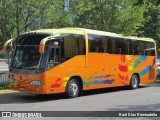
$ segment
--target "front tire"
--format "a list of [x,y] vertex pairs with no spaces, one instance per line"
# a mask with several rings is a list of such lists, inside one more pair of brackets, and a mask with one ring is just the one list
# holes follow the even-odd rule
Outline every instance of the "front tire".
[[134,74],[134,76],[133,74],[130,80],[130,88],[133,89],[137,89],[139,86],[139,77],[138,76]]
[[79,95],[80,87],[79,83],[78,83],[77,79],[73,78],[74,79],[69,80],[67,84],[66,91],[66,93],[67,97],[72,98],[74,98],[78,96]]

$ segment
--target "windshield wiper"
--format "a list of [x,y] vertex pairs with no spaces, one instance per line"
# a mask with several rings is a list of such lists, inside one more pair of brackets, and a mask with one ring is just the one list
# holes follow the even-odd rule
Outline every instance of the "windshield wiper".
[[30,67],[23,67],[23,69],[26,69],[34,71],[32,72],[37,72],[38,68]]
[[13,65],[13,67],[11,68],[16,69],[21,69],[22,68],[22,64],[17,64],[19,65]]

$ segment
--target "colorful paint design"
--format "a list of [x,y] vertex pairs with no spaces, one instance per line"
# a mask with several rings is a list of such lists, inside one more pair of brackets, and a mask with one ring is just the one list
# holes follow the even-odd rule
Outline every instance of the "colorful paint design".
[[55,81],[57,82],[61,81],[61,78],[59,78]]
[[123,80],[127,81],[128,80],[128,76],[123,76],[119,74],[118,75],[121,80]]
[[[130,66],[126,65],[124,66],[120,64],[119,65],[119,70],[123,72],[127,72],[133,70],[139,66],[143,61],[146,61],[147,57],[148,56],[140,56],[138,59],[133,62],[132,62]],[[122,58],[121,56],[121,60],[123,63],[133,58],[130,56],[126,56],[125,58],[124,54]],[[127,60],[127,58],[128,58],[128,59]]]
[[116,76],[113,74],[109,74],[105,76],[96,76],[93,78],[97,79],[98,77],[98,79],[111,77],[112,76]]
[[[56,88],[58,88],[62,86],[66,86],[67,82],[69,79],[69,77],[64,77],[66,78],[58,78],[56,79],[54,84],[51,84],[51,89]],[[63,81],[62,82],[62,80],[63,80]]]
[[[108,74],[104,76],[90,76],[87,80],[89,81],[85,81],[82,83],[86,86],[92,85],[95,84],[100,84],[98,85],[105,84],[111,84],[116,80],[114,79],[109,78],[116,75],[113,74]],[[100,79],[106,79],[104,80],[98,80]],[[108,79],[107,80],[107,78],[108,78]]]
[[131,63],[131,66],[128,67],[130,72],[132,70],[134,69],[140,65],[143,61],[146,61],[147,57],[148,56],[140,56],[138,59]]
[[132,55],[122,55],[121,57],[121,61],[124,62],[128,61],[132,59]]
[[51,88],[57,88],[61,86],[61,84],[53,84],[52,83]]
[[[147,56],[141,55],[143,56],[141,56],[133,62],[129,65],[131,66],[128,66],[126,62],[127,62],[132,59],[132,56],[124,55],[121,56],[121,62],[123,63],[119,64],[119,71],[123,72],[124,73],[123,76],[121,72],[121,75],[119,72],[118,75],[120,79],[121,83],[127,85],[127,84],[129,80],[129,76],[126,76],[127,72],[131,71],[135,69],[140,65],[142,64],[142,62],[147,60]],[[148,66],[141,71],[139,73],[140,77],[144,75],[151,70],[155,63],[156,63],[156,59],[154,58],[151,66]],[[124,65],[125,64],[127,65]]]
[[140,72],[139,71],[140,78],[142,76],[151,70],[156,62],[156,61],[155,57],[152,62],[152,65],[150,66],[148,66]]
[[92,80],[93,77],[91,75],[87,80],[90,81],[88,80]]
[[56,83],[52,84],[51,87],[52,88],[59,88],[61,85],[60,80],[61,82],[61,78],[57,78]]
[[98,84],[111,84],[116,80],[113,79],[111,80],[96,80],[92,81],[84,82],[84,85],[89,86],[87,85]]

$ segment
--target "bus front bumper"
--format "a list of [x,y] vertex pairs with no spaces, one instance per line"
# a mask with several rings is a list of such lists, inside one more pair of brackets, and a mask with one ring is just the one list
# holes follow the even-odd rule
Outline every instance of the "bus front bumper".
[[28,93],[41,94],[45,94],[45,85],[37,85],[25,84],[27,83],[23,84],[9,83],[9,88],[16,91],[24,92]]

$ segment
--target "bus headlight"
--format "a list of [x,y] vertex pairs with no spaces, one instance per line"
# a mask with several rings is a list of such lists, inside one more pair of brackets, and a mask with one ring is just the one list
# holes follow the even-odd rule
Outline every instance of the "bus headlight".
[[32,81],[31,80],[30,85],[35,85],[40,86],[38,85],[43,85],[43,82],[42,81],[34,80],[36,81]]

